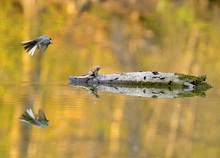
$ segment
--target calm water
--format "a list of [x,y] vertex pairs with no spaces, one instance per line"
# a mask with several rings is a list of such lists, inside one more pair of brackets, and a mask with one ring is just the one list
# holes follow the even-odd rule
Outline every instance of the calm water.
[[[150,6],[146,11],[138,3],[135,11],[131,8],[118,11],[116,6],[123,6],[123,4],[116,4],[111,8],[109,2],[92,5],[88,12],[82,13],[74,9],[73,3],[55,5],[53,1],[49,1],[50,5],[41,2],[37,4],[39,10],[28,10],[24,4],[6,2],[6,8],[1,7],[0,12],[0,42],[0,76],[1,80],[0,87],[0,113],[1,117],[0,132],[1,136],[0,147],[0,157],[24,158],[76,157],[84,158],[105,157],[119,158],[124,157],[157,157],[176,158],[189,157],[204,158],[208,157],[215,158],[220,157],[220,85],[219,81],[220,75],[220,44],[219,15],[220,9],[217,4],[213,7],[203,4],[186,3],[178,4],[161,0],[156,3],[143,1],[143,5]],[[68,76],[84,74],[96,65],[102,66],[100,73],[111,73],[133,71],[152,71],[175,72],[197,75],[208,75],[207,82],[215,87],[206,92],[206,97],[194,97],[170,99],[137,97],[107,92],[98,92],[100,98],[96,98],[85,89],[78,87],[69,86]],[[32,58],[22,50],[20,42],[37,37],[45,33],[54,40],[44,55],[35,54]],[[41,107],[50,121],[49,126],[41,128],[18,120],[27,108],[32,108],[35,114]],[[10,19],[12,12],[15,16]]]

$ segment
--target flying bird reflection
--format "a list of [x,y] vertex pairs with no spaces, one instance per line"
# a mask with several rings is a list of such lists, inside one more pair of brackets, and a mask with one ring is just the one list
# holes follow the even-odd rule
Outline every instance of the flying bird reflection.
[[24,122],[32,124],[39,127],[43,128],[49,125],[49,119],[48,121],[46,117],[45,114],[42,109],[39,109],[38,111],[38,115],[35,114],[35,116],[31,108],[30,108],[28,109],[24,112],[20,118],[21,121]]

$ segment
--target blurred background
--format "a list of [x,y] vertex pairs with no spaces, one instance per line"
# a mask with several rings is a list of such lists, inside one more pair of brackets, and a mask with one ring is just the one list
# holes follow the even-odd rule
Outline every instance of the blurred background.
[[[216,0],[122,0],[118,1],[112,0],[66,0],[62,1],[56,0],[0,0],[0,113],[1,117],[0,132],[1,136],[0,151],[0,157],[89,157],[168,157],[220,157],[220,151],[220,101],[219,97],[220,59],[220,2]],[[96,65],[102,66],[100,73],[114,73],[132,71],[155,71],[184,73],[198,76],[204,74],[208,76],[207,82],[215,87],[207,92],[205,98],[199,97],[191,98],[165,99],[141,98],[103,92],[99,92],[101,99],[96,99],[83,89],[68,86],[68,76],[85,74]],[[21,42],[39,37],[47,34],[53,41],[44,54],[35,53],[34,56],[30,56],[22,49]],[[27,108],[32,108],[36,113],[39,108],[43,109],[50,122],[49,127],[39,128],[19,121],[19,118]]]

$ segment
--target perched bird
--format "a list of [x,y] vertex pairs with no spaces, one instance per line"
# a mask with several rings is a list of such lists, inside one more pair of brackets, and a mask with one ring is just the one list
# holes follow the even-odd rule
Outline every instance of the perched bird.
[[100,75],[98,73],[101,68],[101,66],[96,66],[86,74],[79,76],[75,77],[77,76],[69,76],[69,79],[71,83],[68,85],[71,85],[73,80],[73,83],[77,78],[77,80],[80,79],[84,79],[87,80],[82,82],[89,83],[87,82],[91,79],[92,80],[96,79],[99,84],[99,81],[97,77]]
[[38,49],[39,49],[41,53],[44,53],[46,50],[49,44],[52,44],[52,39],[46,36],[47,35],[42,35],[44,36],[41,36],[33,40],[25,41],[21,43],[24,47],[24,48],[29,54],[30,55],[32,56],[37,48]]
[[38,115],[34,115],[33,111],[31,110],[33,109],[28,108],[30,109],[28,109],[24,112],[20,118],[21,121],[23,122],[30,123],[37,126],[42,128],[48,126],[49,124],[49,119],[48,121],[42,109],[39,109],[38,111]]
[[98,75],[98,72],[101,68],[101,66],[95,66],[93,69],[86,74],[82,75],[81,79],[82,78],[93,78],[98,77],[99,73]]

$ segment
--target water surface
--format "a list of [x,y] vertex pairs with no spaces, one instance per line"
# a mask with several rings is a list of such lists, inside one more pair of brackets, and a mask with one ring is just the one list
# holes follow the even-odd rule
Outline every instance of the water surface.
[[[220,156],[220,100],[219,96],[220,90],[219,80],[220,46],[219,14],[220,10],[218,4],[200,4],[181,1],[182,3],[169,2],[162,0],[155,2],[143,1],[142,5],[130,2],[126,5],[120,2],[113,5],[108,1],[89,5],[88,10],[74,10],[73,3],[62,4],[61,2],[57,4],[52,0],[47,3],[38,2],[37,9],[28,10],[26,4],[21,3],[4,2],[0,10],[0,52],[0,110],[1,120],[0,129],[1,133],[0,152],[1,157],[78,157],[82,158],[101,157],[192,157],[202,158],[209,157],[216,158]],[[100,99],[96,98],[84,89],[69,86],[68,75],[83,75],[96,65],[102,66],[100,74],[134,71],[155,71],[184,73],[198,76],[204,74],[208,75],[207,82],[215,87],[207,91],[205,97],[192,97],[171,99],[138,97],[106,92],[98,92]],[[32,57],[23,51],[20,42],[26,40],[35,38],[45,33],[54,40],[44,55],[36,54]],[[36,114],[41,107],[50,121],[49,127],[41,128],[20,121],[19,118],[27,108],[32,108]]]

